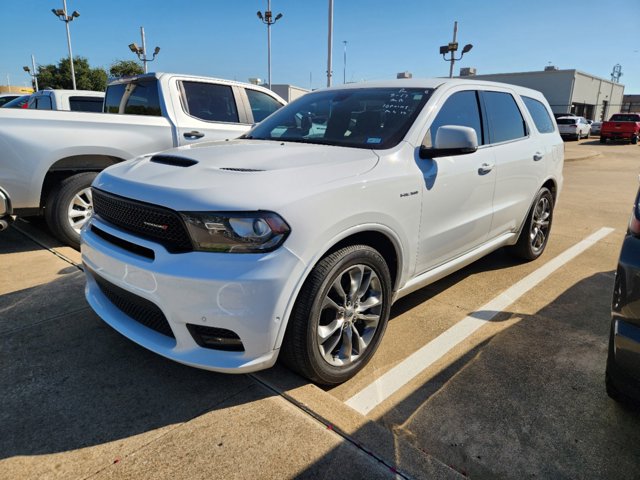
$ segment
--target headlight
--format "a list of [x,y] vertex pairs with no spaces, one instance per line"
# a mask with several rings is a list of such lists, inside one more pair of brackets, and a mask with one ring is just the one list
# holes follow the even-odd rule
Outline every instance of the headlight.
[[273,251],[283,243],[290,232],[289,225],[278,215],[271,212],[181,212],[196,250],[203,251],[242,253],[260,253]]

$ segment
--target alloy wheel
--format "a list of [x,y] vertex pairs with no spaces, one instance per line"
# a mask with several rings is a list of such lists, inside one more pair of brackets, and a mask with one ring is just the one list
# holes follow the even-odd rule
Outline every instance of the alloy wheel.
[[364,352],[370,344],[378,328],[381,318],[384,301],[380,279],[374,270],[366,265],[359,264],[348,267],[338,275],[326,294],[321,308],[320,317],[317,329],[317,342],[320,353],[326,362],[334,366],[344,366],[355,362]]
[[89,187],[83,189],[76,193],[69,205],[67,215],[69,223],[75,232],[79,234],[82,227],[89,219],[93,213],[93,205],[91,188]]

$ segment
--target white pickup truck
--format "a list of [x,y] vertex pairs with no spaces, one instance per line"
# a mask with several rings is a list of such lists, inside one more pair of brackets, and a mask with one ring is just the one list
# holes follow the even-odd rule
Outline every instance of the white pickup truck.
[[44,215],[51,231],[62,242],[78,247],[80,229],[90,216],[93,208],[90,186],[98,172],[109,166],[134,157],[196,142],[235,138],[286,103],[281,97],[262,87],[219,79],[164,73],[152,73],[114,81],[107,87],[103,113],[61,111],[1,109],[0,114],[0,221],[1,231],[17,216]]

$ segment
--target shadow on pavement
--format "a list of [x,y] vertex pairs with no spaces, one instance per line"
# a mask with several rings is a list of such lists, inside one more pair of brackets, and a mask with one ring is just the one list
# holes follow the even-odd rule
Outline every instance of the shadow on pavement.
[[[99,319],[83,301],[83,276],[79,272],[38,287],[0,297],[0,308],[9,308],[14,301],[23,302],[20,312],[12,311],[13,324],[0,323],[0,394],[2,434],[0,438],[0,459],[23,455],[34,455],[67,451],[127,438],[151,430],[186,421],[214,409],[224,401],[227,408],[233,404],[233,397],[254,384],[247,376],[223,375],[184,366],[162,358],[136,345],[118,334]],[[42,305],[30,307],[28,298],[47,298],[33,303]]]
[[613,272],[601,272],[577,283],[534,315],[506,312],[493,319],[500,322],[515,316],[520,321],[469,351],[382,416],[381,421],[404,438],[474,478],[521,478],[525,476],[548,478],[633,478],[640,460],[640,412],[621,407],[607,397],[604,387],[604,372],[608,339]]

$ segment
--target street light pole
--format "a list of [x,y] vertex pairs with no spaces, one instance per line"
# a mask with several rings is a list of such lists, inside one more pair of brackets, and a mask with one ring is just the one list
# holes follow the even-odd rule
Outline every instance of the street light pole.
[[34,87],[35,91],[39,91],[38,84],[37,73],[36,71],[34,55],[32,53],[31,57],[32,63],[32,69],[29,68],[29,66],[24,66],[23,69],[26,72],[32,77],[32,84]]
[[[473,44],[467,44],[463,47],[460,58],[455,58],[455,53],[458,49],[457,36],[457,20],[454,24],[453,42],[449,43],[448,45],[440,46],[439,51],[442,56],[443,56],[443,60],[450,62],[449,78],[452,78],[453,74],[454,65],[455,61],[461,60],[464,54],[469,52],[473,48]],[[450,53],[450,58],[448,59],[444,56],[448,53]]]
[[67,41],[68,45],[70,66],[72,81],[73,90],[76,90],[76,82],[72,50],[71,43],[69,23],[80,16],[79,12],[75,11],[70,15],[67,14],[67,9],[66,0],[63,0],[63,9],[52,9],[53,14],[57,16],[61,21],[65,22],[66,26]]
[[129,45],[129,49],[138,56],[139,60],[143,62],[143,69],[145,74],[148,73],[148,68],[147,63],[155,60],[156,56],[160,51],[160,47],[157,46],[155,47],[152,59],[148,59],[147,55],[146,46],[146,40],[144,28],[142,25],[140,28],[141,33],[142,47],[138,46],[135,42]]
[[343,80],[343,84],[346,84],[346,75],[347,55],[347,41],[343,41],[344,47],[344,65]]
[[333,27],[333,0],[329,0],[328,26],[328,49],[327,72],[327,87],[331,87],[332,77],[332,49]]
[[[454,51],[451,51],[450,67],[449,78],[452,78],[455,60],[454,55]],[[453,44],[456,44],[457,32],[457,21],[455,21],[454,24],[453,40]]]
[[268,39],[268,88],[271,89],[271,27],[274,24],[284,16],[280,13],[278,13],[275,18],[273,18],[271,8],[271,0],[268,0],[267,10],[263,14],[260,10],[257,13],[258,18],[265,24],[267,25]]

